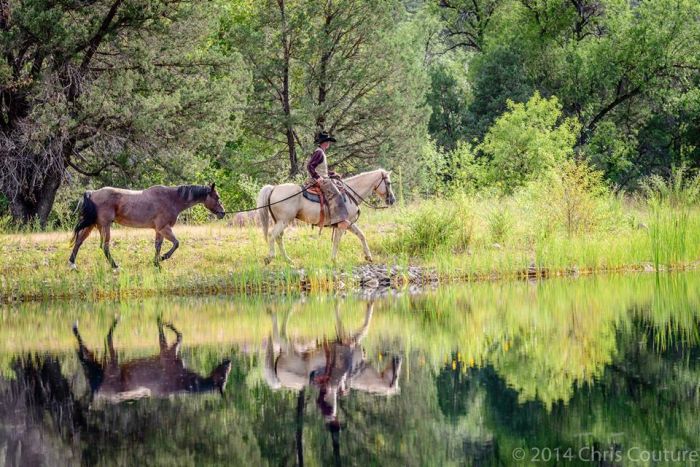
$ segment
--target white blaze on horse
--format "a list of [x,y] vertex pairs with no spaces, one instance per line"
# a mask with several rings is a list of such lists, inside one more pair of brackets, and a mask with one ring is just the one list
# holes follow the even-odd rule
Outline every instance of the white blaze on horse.
[[[73,249],[69,261],[71,268],[75,269],[75,259],[82,244],[96,226],[100,230],[102,250],[113,269],[118,267],[111,255],[109,246],[111,225],[114,221],[121,225],[139,228],[151,228],[155,230],[155,265],[159,267],[160,261],[169,259],[178,247],[179,243],[172,230],[181,212],[197,204],[202,204],[219,218],[224,218],[225,211],[213,182],[211,186],[185,185],[176,187],[154,186],[144,190],[138,191],[107,187],[84,193],[80,217],[72,238]],[[172,243],[171,249],[162,256],[159,255],[164,238]]]
[[[292,262],[285,249],[283,239],[283,232],[292,220],[297,219],[310,224],[318,225],[321,219],[319,204],[304,198],[300,185],[289,183],[278,185],[265,185],[258,194],[257,204],[264,234],[269,246],[269,253],[265,260],[267,264],[275,257],[275,241],[286,261]],[[374,193],[388,205],[393,205],[396,199],[391,188],[390,172],[382,169],[366,172],[341,180],[346,187],[348,216],[351,222],[349,230],[355,234],[361,242],[366,260],[372,262],[372,257],[365,236],[356,223],[360,212],[359,205]],[[343,229],[333,229],[332,260],[336,258],[339,243],[344,233]],[[271,216],[273,221],[271,232],[268,232]]]

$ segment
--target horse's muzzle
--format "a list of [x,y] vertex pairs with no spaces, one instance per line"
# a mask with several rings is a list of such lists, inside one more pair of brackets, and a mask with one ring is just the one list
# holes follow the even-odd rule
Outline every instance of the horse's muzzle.
[[223,211],[219,211],[221,212],[216,212],[215,214],[218,219],[222,219],[224,218],[226,213]]

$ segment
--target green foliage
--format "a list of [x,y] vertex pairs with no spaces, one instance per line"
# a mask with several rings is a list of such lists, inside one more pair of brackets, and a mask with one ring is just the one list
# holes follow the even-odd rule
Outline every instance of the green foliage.
[[405,218],[405,224],[390,245],[390,250],[411,255],[433,253],[440,249],[451,246],[458,225],[458,219],[454,208],[448,208],[427,202],[416,209],[412,209],[410,214]]
[[417,24],[404,21],[404,13],[398,2],[354,1],[344,0],[332,3],[306,2],[257,2],[236,8],[222,21],[221,36],[224,47],[241,52],[253,74],[253,94],[245,113],[243,124],[251,135],[270,144],[273,154],[285,156],[269,158],[269,154],[248,154],[256,161],[265,160],[263,171],[268,174],[286,171],[292,176],[303,170],[303,163],[313,149],[315,135],[321,127],[335,134],[339,141],[328,153],[338,172],[355,172],[380,163],[401,163],[406,168],[412,168],[411,159],[402,156],[416,151],[425,140],[428,111],[423,102],[427,80],[419,47],[424,33]]
[[604,182],[602,172],[595,170],[588,163],[568,158],[550,170],[540,179],[528,184],[523,194],[530,203],[529,208],[540,226],[540,233],[545,235],[561,229],[569,236],[589,233],[602,229],[613,229],[618,223],[621,216],[614,197]]
[[488,164],[487,183],[497,186],[501,192],[510,193],[527,182],[542,176],[547,170],[559,164],[572,155],[578,128],[578,124],[575,119],[567,118],[562,119],[561,107],[555,96],[547,100],[536,93],[526,104],[508,102],[508,111],[496,120],[485,136],[479,148],[489,160]]
[[674,265],[680,263],[687,254],[691,232],[695,232],[698,226],[691,212],[697,209],[697,204],[700,199],[700,176],[689,177],[686,167],[682,166],[673,169],[670,177],[666,180],[658,176],[650,176],[643,185],[652,214],[650,221],[649,232],[654,263],[657,271],[664,265]]
[[[482,138],[500,115],[507,111],[507,101],[524,102],[537,90],[544,96],[557,96],[564,116],[575,117],[580,123],[574,142],[614,184],[635,190],[639,180],[651,173],[665,174],[673,164],[687,163],[697,167],[698,123],[697,91],[699,81],[697,49],[700,45],[700,26],[697,21],[700,5],[692,0],[668,0],[637,2],[614,0],[586,0],[579,2],[540,1],[471,1],[451,0],[433,8],[443,24],[442,34],[431,45],[442,62],[464,63],[463,53],[467,53],[468,86],[454,86],[469,93],[459,98],[469,109],[459,120],[464,125],[461,129],[464,139]],[[435,82],[434,94],[440,92],[445,79]],[[442,128],[432,126],[433,135],[443,138]],[[459,54],[441,54],[445,49],[459,49]],[[444,95],[454,101],[450,93],[442,91]]]

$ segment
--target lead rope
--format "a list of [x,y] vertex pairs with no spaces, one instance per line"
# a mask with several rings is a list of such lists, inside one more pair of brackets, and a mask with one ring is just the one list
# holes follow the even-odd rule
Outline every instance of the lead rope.
[[258,207],[236,211],[222,211],[226,214],[234,214],[248,212],[256,211],[260,209],[267,208],[274,205],[288,200],[294,197],[298,196],[307,191],[310,187],[315,185],[315,183],[304,187],[300,191],[280,200],[270,203],[268,198],[268,203],[264,205]]

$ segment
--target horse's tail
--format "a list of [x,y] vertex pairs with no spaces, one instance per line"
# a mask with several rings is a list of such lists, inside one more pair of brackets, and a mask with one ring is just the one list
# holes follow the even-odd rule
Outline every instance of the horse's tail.
[[269,203],[270,195],[273,189],[273,185],[265,185],[260,191],[258,195],[257,202],[258,213],[260,217],[261,224],[264,235],[266,240],[268,239],[268,230],[270,213],[269,212]]
[[77,239],[79,232],[85,228],[93,226],[97,221],[97,208],[94,202],[90,198],[90,192],[85,192],[79,208],[81,210],[77,225],[75,226],[73,235],[70,242],[72,246]]

